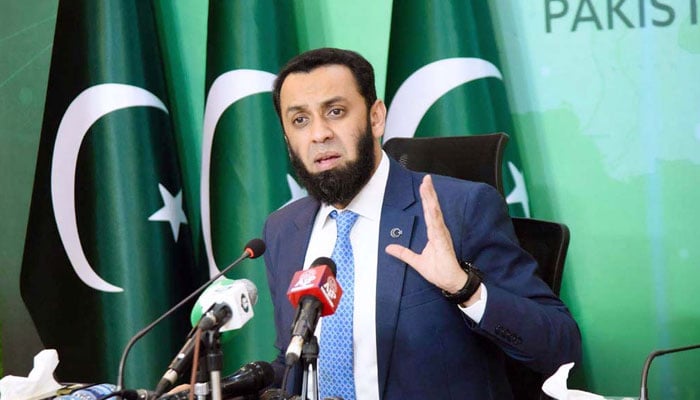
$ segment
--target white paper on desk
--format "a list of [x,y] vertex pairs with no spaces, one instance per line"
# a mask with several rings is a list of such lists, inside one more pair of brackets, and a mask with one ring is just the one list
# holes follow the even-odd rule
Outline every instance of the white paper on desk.
[[573,362],[560,366],[559,369],[552,376],[545,381],[542,387],[543,392],[549,396],[557,400],[604,400],[605,398],[599,395],[587,392],[576,390],[569,390],[567,384],[569,372],[574,365]]
[[52,349],[48,349],[40,351],[34,358],[34,362],[32,370],[27,377],[20,377],[9,375],[0,379],[0,398],[3,400],[31,400],[54,396],[56,392],[62,386],[55,381],[53,374],[59,362],[56,350]]

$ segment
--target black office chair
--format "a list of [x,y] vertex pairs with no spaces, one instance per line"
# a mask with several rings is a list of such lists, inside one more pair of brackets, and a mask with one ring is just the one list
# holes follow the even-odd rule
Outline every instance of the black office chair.
[[[509,137],[504,133],[451,137],[415,138],[393,138],[384,143],[384,151],[403,165],[412,170],[449,176],[462,179],[486,183],[496,187],[503,196],[502,177],[502,162],[504,149]],[[559,295],[564,264],[569,242],[569,231],[565,224],[528,218],[514,217],[512,220],[515,232],[522,248],[532,255],[538,263],[538,275],[548,284],[555,294]],[[513,395],[516,400],[539,400],[550,399],[540,389],[546,377],[532,370],[515,360],[507,357],[507,371]]]
[[570,233],[568,227],[561,223],[529,218],[512,217],[513,227],[522,247],[537,260],[539,268],[537,272],[540,278],[546,282],[555,294],[559,295],[561,286],[564,264],[570,239]]
[[[568,226],[560,223],[528,218],[513,217],[512,222],[521,247],[533,256],[538,263],[537,275],[547,283],[555,294],[559,295],[565,259],[567,253],[570,237]],[[543,400],[551,398],[541,391],[541,387],[547,377],[530,369],[513,359],[507,358],[506,367],[514,398],[520,400]]]
[[387,141],[383,146],[387,154],[409,169],[453,177],[465,180],[488,183],[495,187],[503,195],[501,163],[505,146],[510,138],[504,133],[494,133],[481,135],[448,137],[414,138],[393,138]]

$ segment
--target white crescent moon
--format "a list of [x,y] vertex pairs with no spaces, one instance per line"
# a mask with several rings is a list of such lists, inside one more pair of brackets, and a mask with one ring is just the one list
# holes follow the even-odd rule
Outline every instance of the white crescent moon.
[[69,105],[60,122],[54,146],[51,169],[51,188],[52,204],[59,234],[69,259],[78,277],[87,285],[97,290],[108,292],[123,292],[122,288],[112,285],[101,278],[92,268],[86,257],[81,244],[77,227],[75,207],[75,180],[77,161],[81,144],[90,127],[101,117],[119,109],[138,106],[150,106],[168,112],[164,104],[151,92],[135,86],[120,84],[100,84],[89,88],[80,93]]
[[490,77],[502,79],[502,75],[496,66],[485,60],[477,58],[449,58],[433,62],[422,67],[409,76],[400,86],[393,99],[388,112],[384,137],[383,141],[385,142],[394,137],[413,137],[422,119],[428,110],[435,102],[449,91],[465,83],[475,80]]
[[270,92],[276,75],[264,71],[244,69],[238,69],[221,74],[212,84],[208,93],[205,108],[202,147],[202,161],[200,195],[202,226],[203,235],[211,277],[219,272],[213,254],[211,235],[210,197],[210,182],[211,154],[216,125],[222,115],[231,105],[245,97],[259,93]]

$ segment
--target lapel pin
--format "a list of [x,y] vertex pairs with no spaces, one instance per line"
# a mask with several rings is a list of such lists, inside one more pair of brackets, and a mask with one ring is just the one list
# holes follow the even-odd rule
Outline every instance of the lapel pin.
[[403,233],[401,229],[397,228],[392,228],[390,232],[390,236],[393,238],[399,238],[402,234]]

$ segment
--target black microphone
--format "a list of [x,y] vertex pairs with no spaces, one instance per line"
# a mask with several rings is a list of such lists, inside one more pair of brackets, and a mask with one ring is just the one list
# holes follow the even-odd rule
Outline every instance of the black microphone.
[[700,344],[693,345],[682,347],[663,350],[657,350],[650,353],[645,361],[643,368],[642,373],[640,388],[640,400],[648,400],[648,394],[647,383],[650,366],[652,361],[655,357],[667,354],[691,350],[695,349],[700,348]]
[[221,326],[230,320],[233,314],[231,308],[227,304],[223,303],[214,303],[211,307],[202,317],[198,325],[200,329],[205,330],[212,330]]
[[[157,397],[154,392],[148,390],[142,389],[130,389],[128,390],[124,390],[113,393],[116,396],[121,396],[122,399],[127,400],[149,400],[156,399]],[[102,400],[107,398],[102,398]]]
[[[274,371],[272,367],[269,363],[262,361],[256,361],[245,365],[231,375],[223,379],[221,383],[221,390],[222,396],[231,397],[248,395],[255,393],[272,384],[274,380]],[[188,398],[190,390],[184,390],[173,394],[161,396],[158,400],[184,400]]]
[[[132,337],[127,344],[122,354],[118,369],[117,392],[123,388],[124,370],[127,355],[137,340],[142,337],[156,326],[160,322],[180,308],[195,296],[203,291],[206,287],[244,260],[248,258],[256,258],[263,254],[266,247],[264,241],[257,238],[251,240],[247,243],[241,256],[230,264],[219,273],[214,276],[193,292],[163,314]],[[171,384],[168,380],[168,383],[163,385],[160,393],[156,392],[157,397],[165,391]],[[165,374],[161,381],[165,379]],[[178,374],[183,371],[177,371]],[[185,368],[184,364],[181,368]]]

